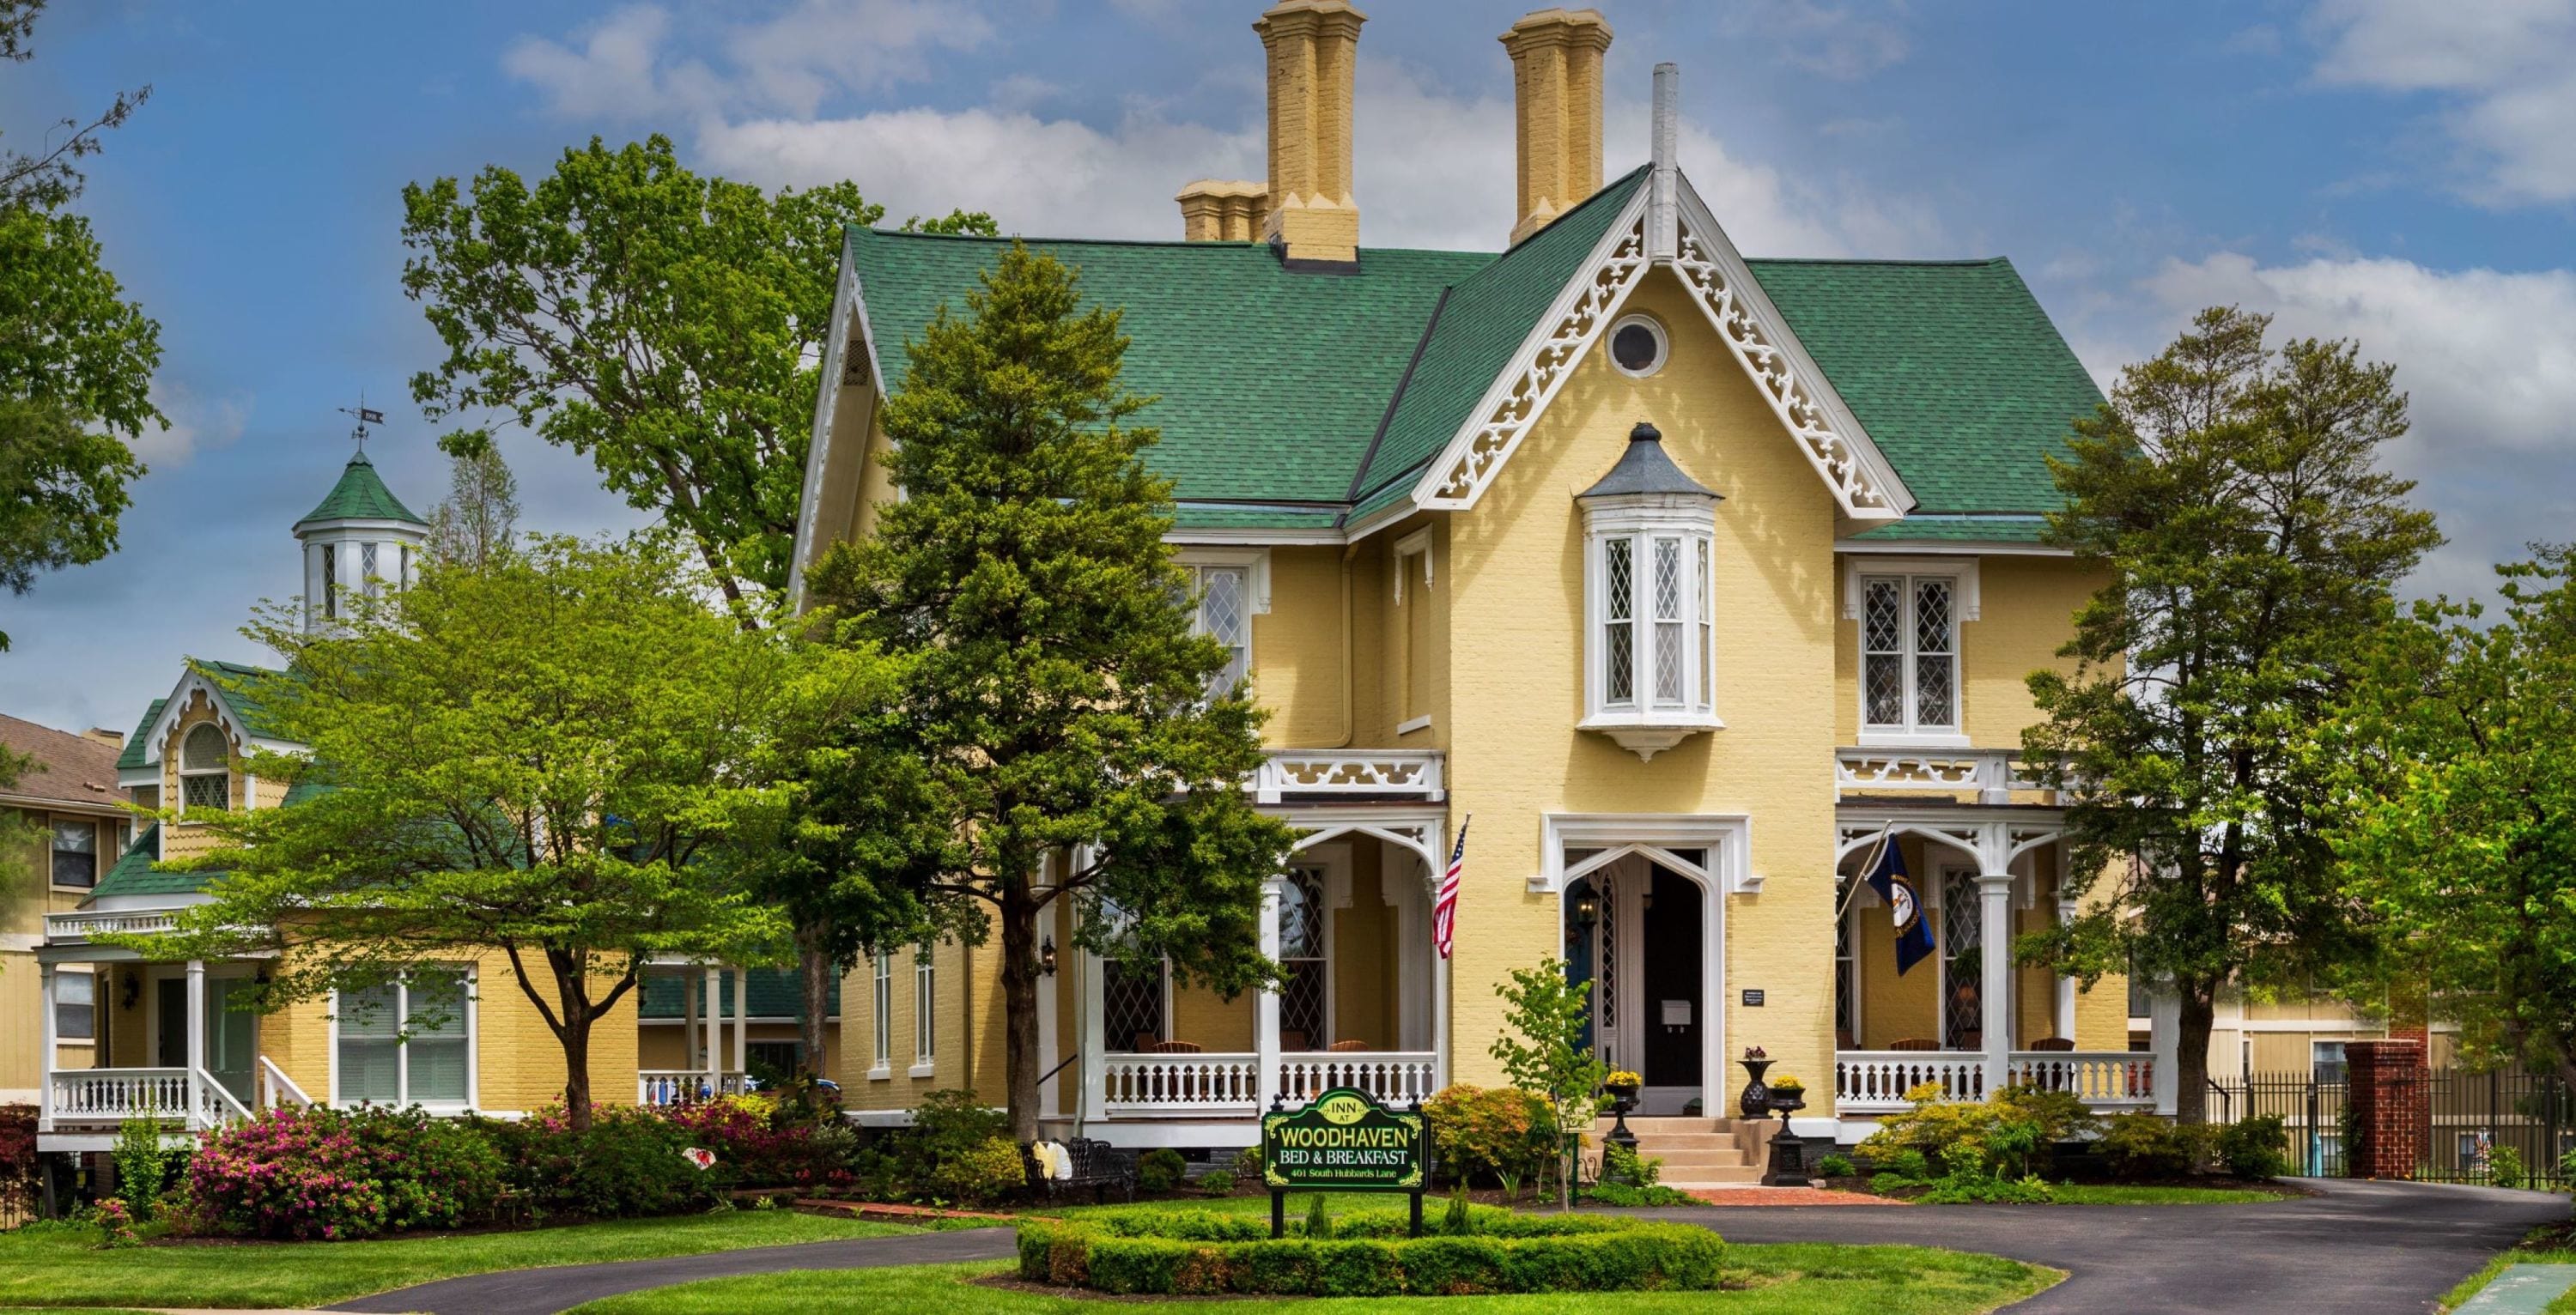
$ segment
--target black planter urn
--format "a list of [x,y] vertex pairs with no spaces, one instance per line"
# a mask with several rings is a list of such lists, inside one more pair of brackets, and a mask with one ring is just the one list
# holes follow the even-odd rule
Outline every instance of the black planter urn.
[[1760,1181],[1767,1186],[1812,1186],[1806,1171],[1803,1142],[1790,1134],[1788,1125],[1791,1112],[1805,1108],[1803,1093],[1798,1091],[1781,1092],[1774,1091],[1767,1094],[1768,1111],[1778,1114],[1781,1128],[1771,1141],[1768,1170]]
[[1740,1096],[1739,1107],[1744,1118],[1751,1119],[1767,1118],[1771,1111],[1771,1094],[1763,1076],[1774,1061],[1766,1059],[1745,1059],[1738,1062],[1751,1074],[1751,1080]]

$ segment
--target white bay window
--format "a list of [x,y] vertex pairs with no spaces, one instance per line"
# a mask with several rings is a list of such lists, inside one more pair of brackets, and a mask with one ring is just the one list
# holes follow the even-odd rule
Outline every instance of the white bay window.
[[1609,474],[1580,496],[1586,527],[1585,729],[1600,731],[1646,759],[1692,734],[1721,727],[1715,711],[1714,510],[1719,497],[1674,466],[1653,426],[1641,423],[1632,431],[1627,451]]

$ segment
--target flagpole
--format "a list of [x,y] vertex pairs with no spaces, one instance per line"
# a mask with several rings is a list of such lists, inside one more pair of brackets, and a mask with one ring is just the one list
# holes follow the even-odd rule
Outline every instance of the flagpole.
[[[1434,1090],[1451,1085],[1449,1019],[1453,956],[1439,953],[1437,945],[1437,887],[1445,877],[1446,867],[1437,867],[1430,873],[1435,897],[1434,916],[1427,925],[1435,940],[1433,957],[1434,977]],[[1460,831],[1462,836],[1472,823],[1472,812],[1462,820]],[[1452,940],[1454,949],[1454,910]],[[1459,897],[1463,903],[1463,888]]]
[[1883,827],[1878,843],[1871,852],[1870,860],[1864,864],[1862,870],[1854,874],[1849,887],[1843,893],[1835,915],[1837,923],[1847,913],[1849,905],[1856,896],[1858,888],[1865,883],[1868,871],[1875,866],[1879,854],[1891,836],[1893,824],[1892,820]]

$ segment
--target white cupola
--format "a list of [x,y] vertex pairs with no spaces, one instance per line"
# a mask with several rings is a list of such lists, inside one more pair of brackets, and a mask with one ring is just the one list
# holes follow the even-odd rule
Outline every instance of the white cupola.
[[1601,732],[1646,760],[1697,732],[1722,728],[1714,708],[1713,572],[1715,508],[1722,496],[1699,484],[1673,463],[1652,423],[1635,425],[1625,451],[1608,474],[1576,498],[1583,511],[1586,546],[1585,716],[1581,728]]
[[421,557],[429,526],[393,496],[361,449],[347,464],[332,490],[314,510],[295,524],[294,533],[304,547],[305,630],[315,631],[342,615],[344,600],[356,594],[374,595],[379,589],[406,589]]

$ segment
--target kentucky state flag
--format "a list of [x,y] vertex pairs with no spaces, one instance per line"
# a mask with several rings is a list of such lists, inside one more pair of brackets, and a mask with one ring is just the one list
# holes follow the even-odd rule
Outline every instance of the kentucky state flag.
[[1923,917],[1923,906],[1916,888],[1903,863],[1900,847],[1891,830],[1881,836],[1878,852],[1868,868],[1865,879],[1891,911],[1895,955],[1900,976],[1934,951],[1932,934]]

